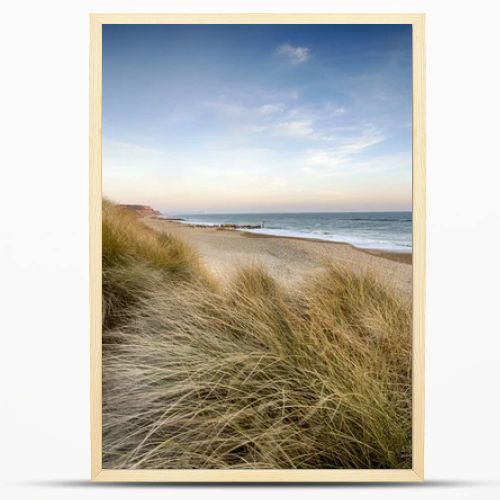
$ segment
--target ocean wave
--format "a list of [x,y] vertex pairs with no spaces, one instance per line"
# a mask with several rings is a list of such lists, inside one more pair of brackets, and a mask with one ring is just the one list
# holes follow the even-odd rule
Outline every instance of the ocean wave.
[[[217,222],[200,220],[196,218],[191,219],[188,218],[176,221],[182,224],[197,226],[214,227],[222,227],[248,233],[274,236],[318,240],[340,243],[345,243],[361,249],[381,250],[406,253],[412,253],[412,244],[401,241],[385,238],[383,233],[378,237],[374,237],[360,236],[356,234],[339,234],[331,230],[319,230],[322,224],[315,223],[311,225],[311,229],[286,229],[273,227],[255,228],[249,222],[243,223],[240,221],[233,223],[226,220]],[[361,218],[347,219],[336,219],[338,220],[349,221],[384,222],[393,222],[397,223],[403,221],[411,222],[411,219],[374,218]],[[351,230],[356,231],[355,226]]]
[[412,219],[404,218],[406,219],[400,218],[401,219],[395,218],[349,218],[347,219],[338,219],[336,220],[343,221],[357,221],[378,222],[412,222]]
[[286,237],[319,240],[341,243],[346,243],[358,248],[365,249],[393,251],[397,252],[408,253],[412,252],[412,244],[397,243],[385,240],[380,240],[351,236],[328,234],[320,234],[311,232],[264,228],[265,229],[237,229],[240,231],[255,234],[260,234],[272,236]]

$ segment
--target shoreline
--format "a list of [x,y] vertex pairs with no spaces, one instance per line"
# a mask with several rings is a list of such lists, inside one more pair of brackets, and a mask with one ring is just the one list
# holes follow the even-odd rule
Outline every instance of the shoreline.
[[194,223],[190,223],[182,219],[155,217],[150,217],[157,220],[166,222],[184,227],[204,229],[210,229],[218,231],[225,231],[239,233],[246,237],[253,238],[275,238],[316,242],[337,245],[345,245],[355,250],[379,257],[406,264],[412,265],[413,250],[392,250],[373,248],[365,248],[356,246],[352,243],[312,237],[263,233],[258,233],[246,230],[244,227],[229,227],[222,225],[215,225]]
[[327,240],[253,233],[240,230],[209,226],[193,226],[152,216],[139,219],[146,225],[159,233],[165,232],[180,238],[195,249],[208,269],[223,281],[227,281],[245,266],[262,265],[269,271],[271,275],[285,283],[294,284],[323,269],[326,263],[331,262],[358,271],[368,271],[409,297],[412,292],[412,253],[402,253],[380,250],[362,249],[345,242],[335,242]]
[[357,251],[363,252],[371,255],[384,258],[411,265],[413,252],[411,251],[405,252],[407,251],[386,250],[380,249],[369,249],[358,247],[350,243],[323,239],[319,238],[311,238],[296,236],[287,236],[268,234],[263,234],[253,233],[243,230],[236,230],[244,235],[244,236],[252,238],[275,238],[315,242],[320,243],[336,245],[345,245]]

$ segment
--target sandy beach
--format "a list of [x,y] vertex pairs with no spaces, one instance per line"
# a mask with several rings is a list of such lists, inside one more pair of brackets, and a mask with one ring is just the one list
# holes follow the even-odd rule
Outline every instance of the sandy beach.
[[222,280],[230,279],[234,272],[243,265],[259,264],[264,266],[273,276],[290,284],[300,282],[308,275],[321,269],[324,262],[332,261],[356,270],[369,270],[385,282],[406,295],[411,295],[412,279],[411,253],[402,253],[379,251],[365,251],[347,244],[307,239],[258,235],[235,230],[207,227],[195,227],[172,221],[168,221],[152,217],[146,217],[141,220],[155,231],[170,233],[181,238],[196,248],[207,267]]

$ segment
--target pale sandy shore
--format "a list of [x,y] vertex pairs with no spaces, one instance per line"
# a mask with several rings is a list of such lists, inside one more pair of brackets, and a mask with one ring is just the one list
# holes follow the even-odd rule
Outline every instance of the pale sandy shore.
[[235,271],[246,265],[256,264],[263,265],[275,277],[291,284],[300,281],[309,274],[319,271],[326,262],[331,261],[360,271],[367,270],[377,275],[382,280],[407,296],[411,296],[412,276],[411,254],[401,254],[389,252],[360,250],[347,244],[305,239],[257,235],[240,231],[205,227],[193,227],[178,223],[154,218],[143,218],[143,222],[156,231],[170,233],[181,238],[196,248],[202,259],[210,270],[223,280],[230,278]]

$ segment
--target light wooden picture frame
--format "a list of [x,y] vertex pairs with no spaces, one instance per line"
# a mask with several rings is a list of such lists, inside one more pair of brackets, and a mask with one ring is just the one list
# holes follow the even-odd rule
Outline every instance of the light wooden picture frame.
[[[425,81],[424,14],[274,14],[91,14],[90,19],[90,301],[91,321],[90,344],[91,379],[91,477],[93,481],[208,482],[382,482],[422,481],[424,477],[424,326],[425,292]],[[102,219],[102,28],[104,24],[412,24],[413,106],[413,169],[412,173],[413,213],[413,281],[412,440],[412,469],[343,469],[327,470],[323,469],[227,470],[220,469],[208,470],[139,469],[129,470],[104,469],[102,463],[102,236],[101,228]]]

